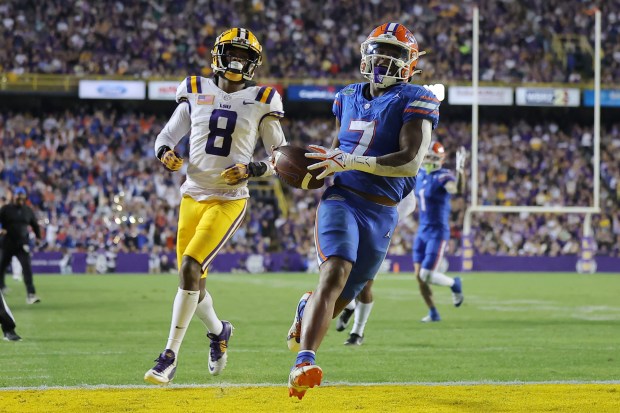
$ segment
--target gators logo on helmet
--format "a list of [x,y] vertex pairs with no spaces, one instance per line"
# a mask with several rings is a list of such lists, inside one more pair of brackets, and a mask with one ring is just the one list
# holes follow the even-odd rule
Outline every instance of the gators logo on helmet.
[[[224,76],[227,80],[238,82],[244,80],[252,80],[256,67],[262,65],[262,47],[253,33],[249,30],[242,28],[233,28],[225,31],[217,37],[211,53],[212,55],[212,62],[211,66],[215,73]],[[238,55],[230,49],[233,48],[247,52],[247,57],[242,53]]]
[[418,44],[414,36],[404,25],[396,23],[385,23],[372,31],[368,37],[361,45],[361,51],[362,57],[360,65],[360,71],[369,81],[381,88],[387,87],[398,82],[407,82],[416,72],[417,59],[426,52],[418,50]]

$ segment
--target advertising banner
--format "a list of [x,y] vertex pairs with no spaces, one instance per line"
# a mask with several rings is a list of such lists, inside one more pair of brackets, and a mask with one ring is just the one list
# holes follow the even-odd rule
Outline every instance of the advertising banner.
[[[479,87],[478,92],[478,104],[486,106],[512,106],[514,102],[513,95],[513,89],[510,87]],[[448,88],[448,103],[452,105],[473,105],[473,88],[469,86],[452,86]]]
[[146,98],[146,83],[142,81],[103,80],[80,80],[79,85],[79,98],[84,99],[118,99],[141,100]]
[[[601,90],[601,107],[620,107],[620,90]],[[594,105],[594,90],[584,90],[583,94],[584,106],[593,107]]]
[[177,87],[179,86],[180,82],[172,81],[150,81],[148,84],[148,100],[175,100]]
[[334,99],[337,92],[341,90],[343,86],[327,86],[305,85],[292,85],[287,88],[287,98],[291,101],[303,101],[332,102]]
[[516,99],[517,105],[524,106],[545,106],[568,107],[576,107],[580,105],[580,90],[575,88],[536,88],[516,87]]

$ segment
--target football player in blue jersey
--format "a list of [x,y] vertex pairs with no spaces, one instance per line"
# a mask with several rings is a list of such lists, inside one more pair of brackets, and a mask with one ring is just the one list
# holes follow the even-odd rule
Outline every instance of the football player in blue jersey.
[[460,277],[451,278],[440,272],[438,268],[443,258],[444,251],[450,237],[449,219],[451,207],[450,203],[452,195],[462,191],[465,155],[465,149],[461,147],[457,153],[456,160],[456,177],[447,169],[443,168],[445,157],[445,150],[442,144],[438,142],[432,142],[424,160],[424,164],[417,177],[415,191],[419,214],[419,225],[413,247],[413,253],[414,271],[418,281],[421,294],[429,310],[429,314],[422,319],[423,322],[434,322],[442,320],[433,301],[430,284],[445,286],[451,288],[453,299],[453,304],[458,308],[464,300]]
[[[374,297],[372,291],[374,280],[369,280],[358,296],[348,304],[346,306],[338,318],[336,327],[337,331],[344,331],[350,322],[352,316],[354,320],[349,337],[345,340],[344,345],[351,346],[362,345],[364,338],[364,331],[374,305]],[[397,208],[399,220],[399,224],[403,218],[413,213],[416,206],[415,194],[412,188],[406,187],[404,193],[409,193],[399,204]],[[415,185],[415,178],[410,178],[413,185]]]
[[422,54],[412,33],[403,25],[396,23],[386,23],[374,29],[362,45],[360,71],[369,82],[348,85],[337,94],[333,105],[337,134],[330,148],[310,146],[311,152],[306,156],[320,160],[308,169],[323,169],[318,179],[335,173],[334,184],[326,189],[318,206],[315,227],[316,252],[320,265],[320,278],[316,290],[303,295],[298,304],[287,339],[290,350],[297,352],[297,359],[289,375],[289,396],[303,397],[308,389],[321,384],[323,372],[315,362],[315,355],[333,318],[354,298],[375,275],[385,256],[398,219],[397,206],[403,197],[407,180],[416,176],[430,144],[432,129],[437,126],[439,101],[433,93],[426,88],[408,83],[415,72],[417,61]]

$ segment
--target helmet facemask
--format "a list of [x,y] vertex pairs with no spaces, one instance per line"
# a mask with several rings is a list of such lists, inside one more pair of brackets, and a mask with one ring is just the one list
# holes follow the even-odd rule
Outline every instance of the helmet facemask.
[[395,39],[391,39],[371,38],[362,43],[361,48],[362,59],[360,66],[361,73],[372,83],[381,89],[392,85],[398,82],[408,82],[411,76],[419,71],[413,70],[416,60],[425,52],[420,52]]
[[423,160],[423,166],[426,172],[430,173],[441,169],[445,160],[445,150],[443,146],[439,142],[431,142],[430,147]]
[[249,47],[231,43],[220,44],[215,47],[216,51],[213,57],[214,62],[212,66],[215,72],[221,74],[228,80],[238,82],[245,80],[252,80],[256,67],[262,63],[261,55]]
[[252,32],[243,28],[231,28],[218,36],[211,51],[212,61],[211,66],[215,74],[219,75],[230,81],[239,82],[252,80],[256,67],[262,65],[262,47]]

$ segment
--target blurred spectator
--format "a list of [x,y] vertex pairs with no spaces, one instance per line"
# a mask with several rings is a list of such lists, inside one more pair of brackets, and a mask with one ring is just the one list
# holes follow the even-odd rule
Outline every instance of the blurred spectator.
[[437,81],[469,80],[471,76],[472,5],[478,4],[480,12],[480,74],[482,80],[500,82],[569,82],[584,81],[592,77],[591,50],[583,50],[580,40],[593,45],[594,7],[602,10],[604,32],[603,45],[602,82],[611,84],[620,77],[620,15],[620,0],[523,0],[515,1],[497,0],[461,1],[435,0],[424,2],[393,0],[362,2],[351,0],[324,0],[318,8],[315,2],[307,0],[268,0],[240,1],[195,0],[147,2],[96,2],[85,0],[53,0],[44,2],[5,0],[0,6],[0,17],[3,45],[0,49],[0,71],[17,75],[36,73],[128,75],[140,77],[175,76],[181,77],[188,73],[207,75],[211,73],[209,52],[217,34],[229,27],[242,26],[252,29],[265,48],[265,77],[295,79],[357,79],[359,72],[359,44],[375,26],[388,21],[398,21],[414,31],[421,48],[430,53],[421,60],[422,77]]
[[[96,111],[92,113],[59,112],[43,115],[0,113],[0,142],[4,149],[4,168],[0,173],[0,197],[6,197],[14,185],[24,186],[44,232],[47,251],[86,251],[88,271],[108,272],[115,264],[115,252],[160,253],[160,267],[175,267],[166,256],[174,251],[177,218],[175,210],[180,201],[178,190],[184,175],[167,173],[159,167],[152,152],[152,140],[165,121],[149,115]],[[561,205],[586,206],[592,203],[593,173],[590,164],[592,153],[591,139],[592,127],[575,124],[531,124],[524,121],[517,121],[509,125],[496,122],[483,122],[480,126],[479,157],[480,205]],[[314,253],[313,221],[321,191],[305,191],[284,186],[288,201],[287,216],[280,213],[276,199],[261,192],[251,199],[244,225],[233,236],[222,252],[252,253],[294,251],[311,258]],[[546,255],[573,254],[579,251],[583,217],[577,215],[479,214],[473,216],[476,249],[481,253],[519,255]],[[620,256],[620,123],[602,127],[601,173],[602,177],[601,203],[604,214],[593,218],[593,229],[600,254]],[[291,144],[330,144],[333,124],[330,118],[285,119],[283,126]],[[443,121],[434,133],[449,151],[468,141],[471,134],[469,122]],[[417,225],[414,214],[401,224],[392,242],[390,253],[408,254]],[[459,196],[453,200],[450,254],[458,253],[466,201]],[[449,152],[447,166],[452,168],[453,157]],[[189,150],[182,142],[181,153]],[[106,259],[105,250],[113,255]]]

